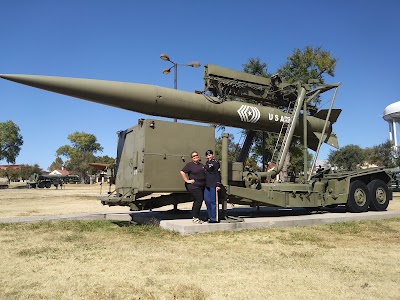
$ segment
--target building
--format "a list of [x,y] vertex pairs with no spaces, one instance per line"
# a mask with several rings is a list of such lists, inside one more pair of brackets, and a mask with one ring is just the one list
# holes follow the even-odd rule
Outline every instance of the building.
[[48,175],[70,175],[73,173],[67,170],[62,169],[60,170],[55,170],[51,171]]
[[12,164],[14,165],[0,165],[0,170],[5,170],[10,168],[11,169],[17,169],[15,170],[21,169],[21,166],[23,165]]

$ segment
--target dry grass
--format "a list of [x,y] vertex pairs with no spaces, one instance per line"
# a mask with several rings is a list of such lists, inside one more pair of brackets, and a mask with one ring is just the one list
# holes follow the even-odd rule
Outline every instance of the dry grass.
[[100,191],[100,185],[70,184],[65,186],[65,189],[55,189],[55,186],[48,189],[30,189],[13,187],[9,189],[0,190],[0,218],[8,218],[26,216],[37,216],[50,215],[69,214],[89,212],[120,211],[129,211],[129,207],[113,207],[103,206],[98,199],[99,196],[106,196],[108,190],[108,186],[103,187]]
[[189,236],[183,236],[150,226],[123,226],[128,224],[103,221],[50,222],[31,224],[0,224],[0,249],[2,256],[0,263],[0,299],[325,299],[398,299],[400,294],[400,254],[399,250],[400,236],[400,219],[336,224],[312,227],[215,233]]
[[[400,293],[400,219],[332,224],[323,226],[213,233],[188,236],[183,236],[150,226],[129,226],[125,223],[102,221],[90,221],[47,222],[31,224],[0,224],[0,299],[211,299],[399,299]],[[0,190],[0,216],[17,216],[21,214],[55,214],[116,209],[120,211],[128,208],[114,208],[104,207],[95,199],[99,193],[99,186],[67,186],[67,190]],[[400,209],[400,198],[396,197],[390,204],[389,209]]]

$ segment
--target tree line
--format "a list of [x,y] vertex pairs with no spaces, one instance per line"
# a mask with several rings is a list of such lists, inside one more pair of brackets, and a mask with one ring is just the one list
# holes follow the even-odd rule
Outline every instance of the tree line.
[[[396,151],[393,147],[393,143],[389,140],[376,146],[364,148],[364,149],[357,145],[348,145],[336,150],[331,150],[326,160],[327,164],[334,169],[347,171],[360,169],[370,167],[375,167],[394,168],[400,166],[400,158],[396,155]],[[234,134],[228,134],[229,138],[228,153],[228,161],[235,161],[239,154],[241,145],[238,143],[234,142]],[[261,171],[261,155],[256,153],[251,153],[250,157],[247,158],[245,164],[249,166],[254,170]],[[222,138],[220,137],[216,139],[216,158],[221,160]],[[291,157],[298,157],[299,162],[302,158],[297,153],[302,150],[298,148],[296,154]],[[310,158],[308,167],[310,167],[311,158],[311,154],[309,154]],[[253,145],[253,149],[260,146],[256,144],[257,145]]]
[[[72,145],[65,145],[58,148],[55,154],[56,158],[49,167],[50,171],[62,169],[66,169],[76,175],[79,175],[82,181],[86,181],[88,177],[96,172],[89,164],[94,162],[112,164],[115,159],[108,156],[96,156],[95,153],[103,151],[103,147],[97,142],[97,138],[92,134],[81,132],[75,132],[67,136]],[[17,125],[10,120],[5,122],[0,122],[0,160],[4,160],[11,164],[15,164],[16,157],[19,155],[23,142],[23,138]],[[0,171],[0,177],[6,177],[10,181],[15,181],[20,179],[27,180],[34,173],[43,174],[43,169],[37,164],[31,165],[23,164],[16,168],[8,168]]]
[[330,165],[341,170],[353,170],[375,166],[389,168],[399,167],[400,161],[396,153],[398,150],[393,148],[393,144],[389,139],[387,141],[381,144],[363,149],[357,145],[348,145],[343,147],[338,150],[334,151],[331,150],[328,156],[327,160]]

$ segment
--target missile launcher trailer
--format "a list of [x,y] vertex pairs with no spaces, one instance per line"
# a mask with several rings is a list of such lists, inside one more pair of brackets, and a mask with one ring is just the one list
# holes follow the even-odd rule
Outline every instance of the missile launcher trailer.
[[[390,178],[383,168],[373,168],[356,171],[342,172],[335,172],[329,169],[316,174],[306,183],[294,183],[290,182],[278,183],[265,183],[261,180],[266,174],[266,172],[236,172],[236,176],[228,176],[234,181],[226,187],[230,202],[246,205],[255,206],[297,207],[301,207],[313,210],[318,210],[325,207],[329,208],[341,205],[346,205],[347,211],[356,213],[370,210],[381,211],[386,210],[392,197],[392,191],[388,189],[388,185]],[[244,182],[246,186],[236,186],[237,182]]]
[[[141,120],[137,125],[127,130],[118,132],[119,137],[116,164],[112,171],[116,179],[115,190],[107,197],[101,197],[103,205],[111,205],[130,206],[131,210],[140,210],[156,208],[162,206],[187,202],[191,200],[185,189],[179,172],[187,162],[191,161],[190,154],[195,148],[200,154],[209,149],[214,149],[215,142],[214,133],[214,127],[155,120]],[[253,206],[302,207],[312,210],[341,205],[346,205],[348,212],[364,212],[368,210],[385,210],[392,196],[391,191],[387,188],[391,177],[381,168],[376,168],[347,172],[335,172],[331,170],[321,170],[311,177],[310,181],[306,183],[286,182],[276,182],[272,179],[267,183],[262,181],[270,176],[269,172],[259,172],[245,171],[242,163],[230,163],[226,168],[227,147],[228,143],[227,136],[223,134],[222,163],[222,176],[230,203]]]
[[[343,205],[351,212],[364,212],[368,210],[385,210],[393,196],[388,186],[391,177],[381,168],[344,172],[335,172],[331,170],[321,170],[314,173],[315,164],[322,142],[338,148],[338,141],[332,127],[339,117],[341,110],[332,108],[339,84],[322,84],[315,80],[307,82],[284,82],[279,75],[265,78],[212,65],[206,65],[204,75],[205,91],[192,93],[150,85],[142,84],[73,78],[29,75],[0,75],[2,78],[54,92],[150,115],[216,124],[249,130],[237,162],[227,164],[228,145],[227,136],[223,135],[223,144],[221,170],[223,184],[230,202],[255,206],[302,207],[313,209]],[[179,172],[185,163],[190,161],[190,151],[199,151],[201,155],[207,149],[213,149],[215,141],[212,127],[154,120],[141,120],[137,126],[119,133],[117,161],[114,169],[110,169],[116,177],[116,186],[109,196],[101,198],[102,203],[108,205],[127,205],[133,210],[149,209],[166,205],[189,201]],[[243,163],[249,151],[255,131],[272,132],[280,135],[268,168],[265,172],[253,172],[245,168]],[[308,170],[308,154],[304,151],[304,179],[300,182],[281,182],[276,179],[282,169],[294,136],[301,137],[304,150],[309,148],[317,152]],[[319,110],[310,103],[322,94],[334,90],[329,109]],[[155,198],[152,193],[170,193],[166,195],[159,194]]]

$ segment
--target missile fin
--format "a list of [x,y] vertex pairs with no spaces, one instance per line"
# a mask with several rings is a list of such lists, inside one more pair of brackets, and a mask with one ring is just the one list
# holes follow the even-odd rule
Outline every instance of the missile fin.
[[[335,133],[333,132],[328,135],[329,136],[325,135],[323,142],[324,142],[333,147],[337,149],[339,149],[339,145],[337,137]],[[322,134],[319,132],[314,132],[314,135],[319,139],[323,138],[322,137]]]
[[314,151],[316,151],[318,147],[319,140],[316,136],[310,137],[312,136],[308,136],[307,143],[307,147]]
[[[336,122],[342,110],[340,109],[332,109],[331,112],[329,120],[330,123],[332,124]],[[323,109],[319,111],[314,115],[312,116],[323,120],[325,120],[328,114],[329,110],[327,109]]]

